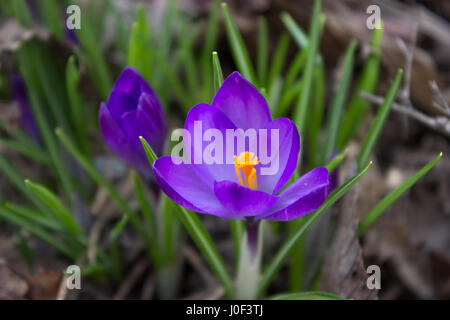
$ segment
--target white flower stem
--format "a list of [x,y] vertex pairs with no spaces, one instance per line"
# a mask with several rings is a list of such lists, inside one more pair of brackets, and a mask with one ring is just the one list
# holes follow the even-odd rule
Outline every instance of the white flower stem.
[[241,245],[239,261],[238,266],[236,288],[236,298],[241,300],[251,300],[256,299],[257,292],[260,273],[260,269],[262,252],[262,231],[261,224],[256,220],[247,220],[246,223],[247,230]]

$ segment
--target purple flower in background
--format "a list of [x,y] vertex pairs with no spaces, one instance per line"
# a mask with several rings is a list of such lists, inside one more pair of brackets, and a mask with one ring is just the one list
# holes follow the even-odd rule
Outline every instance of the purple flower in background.
[[[329,187],[329,175],[326,168],[320,167],[309,172],[281,191],[296,169],[300,147],[300,140],[296,126],[290,119],[284,118],[272,120],[266,100],[257,89],[237,72],[233,72],[225,81],[214,97],[212,105],[198,104],[189,111],[185,124],[185,130],[194,136],[199,133],[203,135],[211,129],[223,136],[227,136],[229,130],[243,130],[254,129],[257,134],[252,140],[258,145],[257,153],[249,151],[251,142],[246,142],[245,151],[241,151],[233,145],[234,162],[227,161],[225,152],[215,156],[220,160],[210,164],[198,161],[183,162],[180,158],[168,156],[160,158],[153,163],[153,173],[161,189],[173,200],[187,209],[201,213],[214,215],[225,218],[245,220],[249,222],[265,219],[279,221],[293,220],[317,209],[327,198]],[[271,174],[263,174],[263,169],[267,169],[272,165],[261,160],[265,158],[262,138],[267,138],[266,149],[276,140],[268,131],[278,132],[278,140],[277,149],[270,155],[271,159],[277,158],[277,170]],[[190,159],[206,152],[209,145],[194,142],[185,146]]]
[[109,147],[114,153],[136,169],[147,178],[151,178],[151,170],[144,150],[139,139],[140,136],[144,137],[149,143],[157,155],[162,155],[164,144],[167,132],[167,128],[161,104],[156,94],[143,78],[134,69],[127,67],[118,78],[109,96],[107,103],[101,103],[99,115],[99,119],[100,127],[106,142]]
[[26,87],[24,81],[18,73],[13,73],[10,78],[12,95],[14,100],[18,103],[20,111],[20,124],[23,129],[36,141],[40,143],[40,135],[31,109],[29,103]]

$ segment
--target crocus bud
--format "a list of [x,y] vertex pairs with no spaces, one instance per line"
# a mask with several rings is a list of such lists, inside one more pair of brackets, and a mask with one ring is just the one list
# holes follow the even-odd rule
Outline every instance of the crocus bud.
[[167,126],[161,104],[156,94],[140,74],[137,73],[133,68],[127,67],[118,78],[109,96],[107,103],[101,103],[99,117],[100,127],[106,142],[109,147],[114,153],[140,172],[146,179],[151,177],[151,169],[139,138],[141,136],[146,139],[158,156],[162,154],[167,132]]

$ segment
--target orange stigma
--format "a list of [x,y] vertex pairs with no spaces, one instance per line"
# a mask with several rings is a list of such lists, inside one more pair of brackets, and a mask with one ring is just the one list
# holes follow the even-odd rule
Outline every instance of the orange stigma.
[[[257,184],[256,169],[252,167],[259,164],[258,157],[254,153],[248,152],[242,152],[238,157],[234,156],[235,168],[237,176],[241,185],[249,188],[255,190],[257,189]],[[242,180],[240,169],[244,174],[244,180]]]

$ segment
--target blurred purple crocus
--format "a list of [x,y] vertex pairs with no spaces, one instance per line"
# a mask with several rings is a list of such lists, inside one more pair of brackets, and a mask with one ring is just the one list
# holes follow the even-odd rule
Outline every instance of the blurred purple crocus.
[[[315,168],[281,191],[297,167],[300,145],[300,139],[296,126],[290,119],[284,118],[272,120],[266,100],[255,87],[237,72],[233,72],[225,81],[214,97],[212,105],[204,104],[195,105],[188,113],[184,128],[192,135],[197,134],[196,123],[201,122],[202,134],[209,129],[217,130],[226,137],[228,129],[254,129],[258,132],[257,141],[259,141],[261,129],[279,129],[278,157],[278,169],[275,174],[263,175],[261,169],[268,166],[259,160],[264,156],[260,147],[256,153],[247,151],[234,154],[234,163],[227,163],[223,152],[224,162],[210,164],[183,161],[179,158],[170,156],[160,158],[153,163],[154,176],[162,190],[173,200],[189,210],[225,218],[243,220],[247,223],[249,242],[255,242],[250,239],[256,237],[255,227],[260,219],[279,221],[289,221],[305,215],[317,209],[325,200],[329,191],[329,175],[327,169],[323,167]],[[186,146],[187,151],[203,153],[208,146],[194,142],[191,147]]]
[[11,88],[13,99],[18,103],[20,111],[20,124],[24,131],[37,142],[40,143],[41,141],[39,131],[34,118],[29,102],[26,87],[24,81],[18,73],[12,73],[10,77]]
[[114,85],[112,90],[106,103],[101,103],[99,115],[99,119],[100,127],[106,142],[109,147],[114,153],[140,172],[147,179],[151,177],[151,170],[144,150],[139,139],[140,136],[144,137],[149,143],[158,156],[162,154],[167,132],[167,128],[164,115],[161,104],[156,94],[139,73],[130,67],[126,67],[121,74]]

